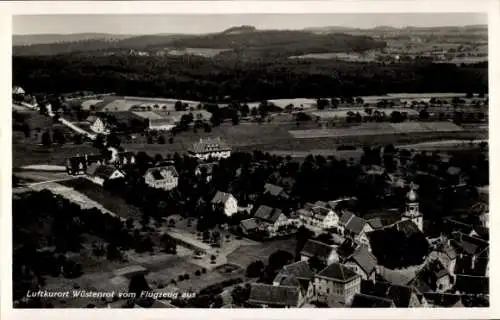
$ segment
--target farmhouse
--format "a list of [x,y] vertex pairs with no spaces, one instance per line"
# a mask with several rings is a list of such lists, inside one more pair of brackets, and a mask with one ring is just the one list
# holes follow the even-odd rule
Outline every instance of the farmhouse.
[[278,228],[284,226],[288,224],[288,219],[280,209],[270,207],[265,205],[261,205],[255,213],[254,217],[258,223],[265,225],[267,230],[271,236],[277,232]]
[[283,285],[297,286],[303,295],[308,299],[311,297],[313,291],[311,283],[314,278],[314,274],[309,265],[307,261],[300,261],[287,265],[285,265],[275,278],[272,284],[276,286]]
[[367,281],[363,280],[361,283],[361,293],[364,294],[389,299],[393,301],[396,307],[401,308],[405,308],[422,307],[423,305],[422,301],[419,298],[415,289],[411,287],[407,286],[400,285],[396,285],[384,282],[379,282]]
[[366,247],[360,246],[352,255],[345,260],[344,264],[360,275],[363,280],[370,280],[374,281],[376,273],[377,261],[375,257],[370,253]]
[[237,212],[238,210],[238,204],[237,200],[232,194],[224,192],[218,191],[217,192],[211,202],[214,207],[221,205],[226,216],[231,216]]
[[300,253],[301,261],[307,261],[314,257],[323,263],[327,265],[340,261],[336,250],[337,247],[329,245],[319,241],[309,239],[304,246],[304,247]]
[[227,143],[219,138],[212,139],[211,137],[206,139],[201,139],[193,144],[191,148],[188,151],[189,155],[202,160],[206,160],[212,158],[220,159],[221,158],[228,158],[231,153],[231,149]]
[[19,86],[13,86],[12,93],[13,94],[20,95],[24,95],[26,93],[24,89]]
[[179,176],[174,166],[164,166],[162,167],[154,167],[147,170],[144,176],[145,183],[149,186],[153,188],[167,190],[171,190],[177,187],[178,181]]
[[107,125],[104,120],[98,117],[94,116],[89,116],[86,121],[90,123],[90,128],[94,133],[99,134],[109,134],[110,132]]
[[267,182],[264,186],[264,195],[269,195],[276,198],[280,199],[284,199],[288,198],[288,194],[285,192],[284,188],[279,186],[268,183]]
[[369,240],[366,233],[373,231],[373,229],[368,222],[364,219],[357,216],[353,214],[350,214],[344,227],[344,235],[353,237],[353,239],[357,242],[369,247]]
[[300,307],[305,304],[305,299],[298,287],[294,286],[283,286],[281,285],[277,286],[260,283],[251,283],[250,296],[247,303],[254,306],[267,307],[276,307],[295,308]]
[[340,263],[333,263],[315,275],[313,286],[314,295],[318,301],[332,305],[340,302],[341,304],[346,305],[350,304],[355,294],[360,293],[361,285],[361,277],[353,271]]
[[86,173],[89,180],[99,185],[103,186],[105,181],[120,178],[124,178],[125,176],[121,171],[112,166],[106,165],[101,165],[94,163],[87,167]]
[[87,167],[93,163],[100,165],[105,163],[107,161],[103,155],[89,155],[85,154],[84,156],[79,156],[79,155],[69,158],[66,163],[66,170],[69,175],[83,175],[86,173]]
[[447,270],[441,263],[439,260],[432,260],[425,265],[417,274],[415,278],[408,284],[411,286],[415,286],[421,293],[434,292],[445,292],[450,289],[451,289],[452,285],[451,278]]
[[304,208],[298,210],[299,218],[301,223],[306,227],[315,230],[324,230],[332,228],[338,226],[339,218],[333,210],[326,207],[326,203],[322,203],[318,201],[314,204],[306,204]]
[[255,218],[250,218],[248,219],[242,220],[240,223],[240,227],[242,231],[245,235],[249,235],[254,232],[259,228],[259,226]]
[[133,111],[132,114],[137,118],[142,120],[146,123],[148,130],[157,131],[169,131],[175,127],[175,123],[169,118],[165,118],[158,114],[152,111]]

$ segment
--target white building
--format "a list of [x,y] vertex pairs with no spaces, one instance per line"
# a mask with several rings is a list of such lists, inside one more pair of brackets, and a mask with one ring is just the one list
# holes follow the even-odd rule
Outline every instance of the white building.
[[167,190],[171,190],[177,187],[179,175],[174,166],[165,166],[161,167],[156,167],[148,169],[144,175],[144,179],[146,184],[153,188]]
[[218,159],[230,157],[231,153],[231,149],[227,143],[219,138],[209,138],[205,139],[200,139],[197,143],[196,141],[188,151],[189,155],[193,157],[197,158],[201,160],[206,160],[212,158]]
[[104,165],[100,165],[96,163],[92,163],[87,169],[86,173],[89,180],[103,187],[105,181],[120,178],[124,178],[125,176],[121,171],[112,166]]
[[218,191],[217,192],[211,202],[213,206],[221,205],[223,206],[225,215],[227,216],[231,216],[237,212],[238,212],[238,203],[236,199],[232,194],[224,192]]
[[299,215],[299,219],[302,225],[310,229],[315,230],[325,230],[333,228],[338,226],[339,221],[339,217],[333,210],[321,205],[318,202],[314,204],[306,204],[303,209],[299,209],[297,212]]
[[94,133],[99,134],[109,134],[110,132],[107,125],[106,124],[101,118],[92,116],[87,119],[87,120],[91,125],[90,124],[90,128]]

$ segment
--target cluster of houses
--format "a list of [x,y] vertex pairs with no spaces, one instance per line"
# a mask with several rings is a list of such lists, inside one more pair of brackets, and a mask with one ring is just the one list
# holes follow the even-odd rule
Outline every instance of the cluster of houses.
[[[124,169],[126,166],[135,164],[136,160],[134,153],[130,152],[120,152],[113,148],[109,148],[109,156],[101,154],[93,154],[77,155],[68,159],[66,165],[66,170],[69,175],[80,175],[84,176],[94,183],[102,186],[105,181],[125,177]],[[144,173],[144,180],[147,185],[153,188],[165,190],[171,190],[177,187],[179,178],[179,174],[173,165],[163,165],[150,168]],[[218,159],[230,156],[231,150],[225,142],[219,139],[205,139],[194,143],[192,150],[197,150],[190,155],[199,159]],[[214,162],[209,162],[205,163],[200,163],[195,172],[196,175],[205,174],[207,181],[211,179]],[[229,204],[226,213],[228,216],[236,212]],[[226,203],[229,198],[222,195],[218,201]]]
[[[422,216],[419,211],[417,193],[412,189],[407,195],[407,205],[398,222],[383,226],[381,219],[364,220],[345,210],[336,210],[342,202],[350,199],[308,204],[298,211],[298,217],[294,220],[313,231],[330,233],[331,239],[328,244],[316,239],[309,239],[300,253],[300,261],[284,266],[271,284],[257,283],[251,284],[250,298],[247,302],[249,306],[260,307],[309,307],[320,304],[331,307],[373,308],[388,307],[406,308],[411,307],[463,307],[465,301],[471,297],[487,297],[489,293],[489,229],[480,225],[467,228],[433,239],[427,237],[431,251],[422,264],[403,270],[392,270],[379,265],[376,257],[372,254],[368,235],[371,231],[392,226],[405,232],[423,232]],[[266,220],[261,218],[266,213],[281,225],[286,223],[286,217],[279,211],[274,211],[270,208],[259,208],[253,219],[241,222],[251,227]],[[313,271],[311,262],[313,258],[327,267]],[[268,227],[276,228],[270,221]]]

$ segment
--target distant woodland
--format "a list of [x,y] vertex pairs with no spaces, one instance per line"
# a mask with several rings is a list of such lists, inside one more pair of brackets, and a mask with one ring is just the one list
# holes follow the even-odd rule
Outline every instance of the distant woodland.
[[21,85],[29,92],[38,93],[58,93],[86,90],[97,92],[115,92],[119,95],[127,95],[167,97],[211,101],[227,97],[233,99],[254,101],[274,98],[350,96],[381,94],[393,92],[487,92],[488,84],[488,63],[460,66],[449,64],[435,64],[423,62],[388,64],[359,63],[330,60],[295,60],[269,57],[257,60],[221,59],[190,56],[165,57],[120,55],[114,56],[97,56],[89,54],[64,54],[49,56],[13,57],[13,83]]

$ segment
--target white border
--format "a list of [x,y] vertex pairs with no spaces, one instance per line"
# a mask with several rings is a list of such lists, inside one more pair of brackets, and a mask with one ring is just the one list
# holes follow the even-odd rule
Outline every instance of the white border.
[[[384,1],[373,0],[367,1],[265,1],[210,1],[178,1],[172,2],[142,1],[132,2],[88,1],[68,2],[62,1],[4,2],[0,4],[0,20],[2,75],[0,79],[0,95],[3,99],[0,121],[0,140],[4,150],[11,150],[11,117],[10,106],[11,66],[11,16],[18,14],[96,14],[100,13],[113,14],[215,14],[258,13],[378,13],[457,12],[489,12],[489,42],[490,118],[491,123],[495,123],[498,113],[494,108],[499,106],[500,99],[496,90],[500,85],[500,71],[497,58],[499,51],[499,23],[500,2],[493,0],[456,0]],[[366,310],[344,309],[226,309],[167,309],[145,310],[129,309],[109,310],[95,309],[19,310],[12,309],[11,252],[11,155],[5,152],[0,165],[2,183],[0,203],[1,207],[1,251],[4,256],[1,265],[1,319],[26,319],[30,318],[47,319],[105,319],[111,316],[123,318],[172,319],[182,318],[189,319],[209,318],[218,319],[222,318],[261,319],[265,318],[310,319],[314,317],[331,318],[368,319],[425,319],[475,319],[500,318],[500,314],[494,304],[499,298],[496,254],[491,255],[490,267],[491,273],[490,308],[472,309],[394,309],[388,310],[372,309]],[[498,176],[496,143],[490,139],[490,149],[491,177]],[[493,213],[490,217],[491,230],[491,253],[497,248],[496,225],[497,217]],[[495,196],[495,180],[491,178],[490,193],[490,211],[495,212],[499,206]],[[492,138],[498,135],[498,129],[493,125],[489,131]]]

